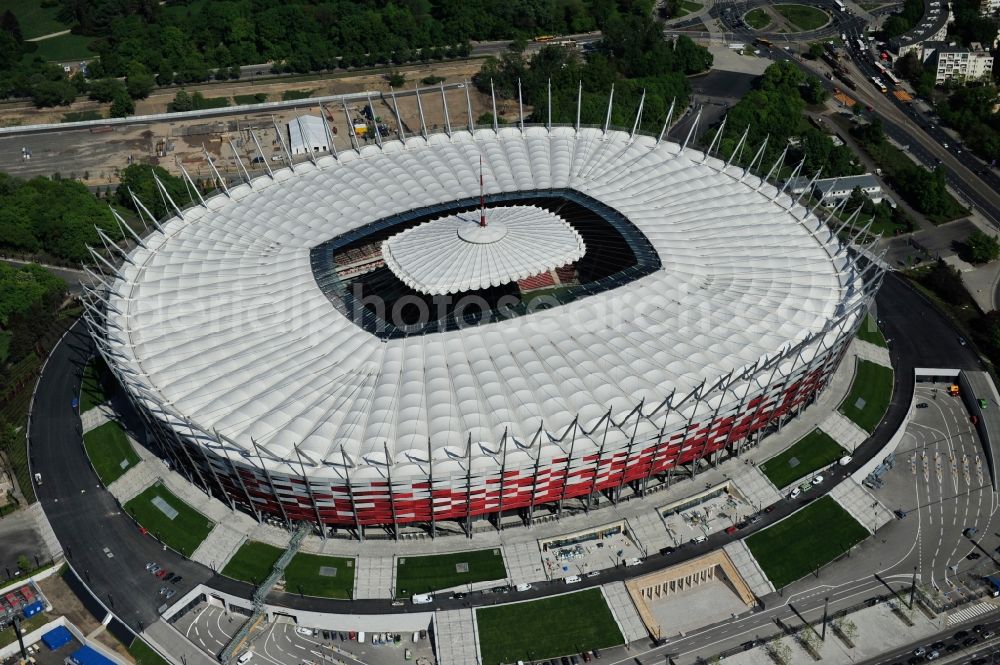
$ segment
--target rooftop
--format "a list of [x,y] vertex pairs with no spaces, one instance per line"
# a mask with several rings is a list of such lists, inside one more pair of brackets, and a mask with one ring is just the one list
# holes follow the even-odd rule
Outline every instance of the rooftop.
[[541,274],[576,261],[585,254],[584,241],[576,230],[554,213],[536,206],[513,206],[485,210],[486,224],[480,226],[480,210],[445,216],[406,230],[391,237],[382,246],[382,253],[388,267],[403,283],[420,292],[435,295],[451,294],[494,287]]

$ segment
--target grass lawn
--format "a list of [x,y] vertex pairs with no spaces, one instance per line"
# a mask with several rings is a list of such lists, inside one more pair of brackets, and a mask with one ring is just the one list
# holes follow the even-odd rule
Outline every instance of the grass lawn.
[[830,19],[829,15],[822,11],[810,6],[791,4],[779,4],[774,6],[774,9],[786,19],[795,27],[804,32],[818,29],[826,24]]
[[844,510],[832,497],[821,498],[789,517],[747,538],[746,542],[752,554],[776,588],[781,588],[801,578],[836,558],[869,536],[868,531]]
[[760,30],[765,28],[771,24],[771,19],[764,9],[759,8],[755,8],[745,15],[744,19],[750,27],[756,30]]
[[[325,556],[299,552],[293,558],[286,568],[284,574],[286,591],[293,593],[302,593],[306,595],[346,599],[351,599],[354,583],[354,559],[348,558]],[[323,567],[336,570],[334,576],[321,574]]]
[[85,412],[105,402],[108,398],[99,379],[99,374],[95,364],[96,361],[92,360],[85,368],[81,387],[80,404],[80,413]]
[[891,399],[893,383],[892,369],[866,360],[858,360],[854,379],[849,393],[838,410],[868,432],[872,432],[881,420]]
[[[396,597],[405,597],[475,582],[503,579],[507,576],[500,549],[483,550],[440,555],[402,557],[397,560],[396,581]],[[467,572],[456,572],[460,564],[467,564]]]
[[315,90],[312,89],[308,90],[297,90],[293,89],[291,90],[287,90],[282,93],[282,101],[288,101],[309,98]]
[[484,664],[513,663],[522,660],[526,662],[562,656],[596,648],[603,649],[622,644],[624,640],[599,589],[589,590],[532,601],[480,608],[476,612],[482,660]]
[[694,2],[691,0],[680,0],[679,5],[679,10],[676,17],[682,17],[699,10],[704,6],[699,2]]
[[150,647],[147,643],[137,637],[127,649],[129,653],[135,660],[137,665],[169,665],[165,660]]
[[259,584],[267,577],[274,565],[284,551],[276,547],[260,542],[247,540],[241,547],[220,573],[226,576],[243,581]]
[[110,421],[84,434],[84,444],[88,455],[102,482],[107,486],[141,461],[133,448],[120,424],[114,421]]
[[[184,555],[189,557],[207,536],[214,526],[214,523],[175,496],[161,484],[156,483],[125,504],[125,510],[162,542]],[[158,496],[178,513],[172,520],[152,502]]]
[[884,348],[887,346],[883,335],[870,315],[867,315],[857,334],[857,338]]
[[71,27],[59,21],[57,17],[60,8],[54,2],[52,7],[44,7],[41,0],[36,0],[29,2],[22,0],[0,0],[0,13],[10,10],[16,18],[24,38],[29,39],[68,29]]
[[77,122],[103,119],[103,115],[98,111],[94,110],[86,110],[88,111],[72,112],[68,112],[64,114],[61,122]]
[[[760,469],[779,489],[785,487],[844,456],[848,453],[828,435],[819,429],[815,429],[783,452],[760,465]],[[798,462],[793,465],[793,459]]]
[[34,53],[28,54],[29,57],[39,56],[48,61],[63,62],[88,59],[96,56],[95,52],[90,49],[89,45],[95,38],[74,34],[67,34],[37,42],[38,48]]
[[268,95],[265,93],[254,93],[256,94],[234,95],[233,99],[236,105],[246,105],[266,102]]

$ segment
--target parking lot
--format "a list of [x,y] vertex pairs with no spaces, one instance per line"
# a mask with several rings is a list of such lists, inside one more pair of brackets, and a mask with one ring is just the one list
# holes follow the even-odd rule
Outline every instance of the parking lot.
[[[283,616],[256,635],[248,649],[252,655],[246,665],[323,665],[329,663],[341,665],[387,665],[411,661],[429,665],[434,662],[432,643],[427,631],[400,633],[364,633],[322,630],[298,625]],[[191,642],[214,658],[221,652],[232,635],[239,629],[246,616],[203,602],[176,620],[175,626]],[[358,640],[363,636],[364,642]]]

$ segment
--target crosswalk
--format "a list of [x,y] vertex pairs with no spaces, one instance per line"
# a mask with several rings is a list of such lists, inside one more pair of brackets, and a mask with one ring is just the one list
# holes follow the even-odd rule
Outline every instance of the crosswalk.
[[963,623],[982,615],[997,610],[997,606],[991,602],[983,601],[967,607],[957,612],[952,613],[948,615],[948,624],[953,625]]

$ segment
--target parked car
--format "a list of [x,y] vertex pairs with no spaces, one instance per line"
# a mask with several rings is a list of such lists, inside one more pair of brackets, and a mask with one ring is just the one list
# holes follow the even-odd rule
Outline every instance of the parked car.
[[159,569],[155,574],[155,576],[161,579],[165,578],[165,577],[168,573],[169,572],[164,569]]
[[168,599],[175,595],[176,591],[175,589],[168,589],[165,595],[165,598]]
[[798,497],[801,493],[801,489],[798,487],[794,487],[791,491],[789,495],[789,499],[794,499]]
[[824,476],[820,474],[817,474],[819,475],[814,476],[811,481],[813,485],[817,485],[821,484],[824,480]]

